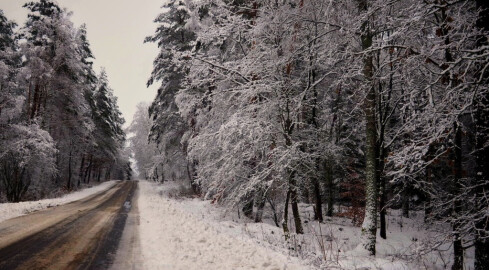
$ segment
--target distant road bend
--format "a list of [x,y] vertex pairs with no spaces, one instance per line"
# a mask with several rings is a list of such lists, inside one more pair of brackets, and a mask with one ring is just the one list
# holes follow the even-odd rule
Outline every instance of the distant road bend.
[[135,201],[133,196],[137,188],[137,181],[120,181],[111,188],[78,201],[8,220],[0,224],[0,269],[109,269],[114,262],[115,255],[122,237],[131,207]]

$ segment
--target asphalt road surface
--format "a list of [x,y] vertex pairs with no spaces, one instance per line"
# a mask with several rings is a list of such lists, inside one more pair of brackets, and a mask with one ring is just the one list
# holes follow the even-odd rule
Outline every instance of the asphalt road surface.
[[[138,223],[137,210],[134,206],[136,201],[134,195],[137,190],[137,181],[120,181],[111,188],[78,201],[5,221],[0,224],[0,269],[115,269],[137,269],[134,258],[134,249],[137,239],[134,228]],[[132,230],[123,230],[128,227]]]

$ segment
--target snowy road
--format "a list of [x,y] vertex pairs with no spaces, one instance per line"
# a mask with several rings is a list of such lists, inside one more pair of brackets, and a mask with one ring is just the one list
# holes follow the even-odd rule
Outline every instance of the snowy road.
[[0,223],[0,269],[104,269],[109,267],[115,259],[115,254],[121,238],[131,240],[130,236],[123,236],[123,232],[131,205],[131,199],[137,188],[137,182],[129,181],[123,181],[104,191],[74,202],[28,215],[15,218]]
[[204,213],[195,215],[196,209],[189,209],[193,200],[181,200],[173,198],[169,193],[171,185],[161,185],[145,181],[122,181],[79,200],[0,222],[0,269],[99,269],[122,270],[129,269],[138,270],[147,269],[169,270],[244,269],[287,270],[309,269],[295,259],[257,244],[245,234],[226,234],[228,224],[224,225],[204,218]]

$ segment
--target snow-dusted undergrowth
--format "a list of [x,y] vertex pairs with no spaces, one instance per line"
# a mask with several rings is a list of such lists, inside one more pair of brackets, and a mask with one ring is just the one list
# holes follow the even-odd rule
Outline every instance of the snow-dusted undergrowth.
[[[429,242],[438,240],[435,233],[429,231],[423,221],[422,212],[412,212],[412,218],[406,219],[396,210],[388,210],[387,240],[377,238],[377,255],[371,258],[360,244],[360,228],[352,226],[350,219],[337,217],[328,218],[319,226],[318,222],[312,220],[313,214],[312,205],[300,204],[305,231],[304,235],[292,235],[288,242],[284,241],[282,230],[274,225],[270,212],[265,209],[264,223],[254,223],[241,214],[226,212],[223,208],[197,198],[179,198],[175,196],[182,191],[181,184],[170,182],[161,185],[145,181],[140,181],[141,195],[139,200],[141,216],[141,238],[143,258],[145,262],[145,269],[252,269],[297,269],[289,263],[286,267],[287,262],[301,262],[308,269],[380,269],[389,270],[422,269],[445,269],[452,264],[452,255],[449,243],[429,251]],[[471,264],[473,255],[467,254],[467,265]],[[291,219],[288,224],[294,225]]]
[[107,189],[113,186],[116,182],[115,180],[111,181],[104,182],[96,186],[91,187],[80,190],[63,196],[59,198],[46,199],[35,201],[29,201],[14,203],[6,203],[0,204],[0,222],[12,218],[27,214],[35,211],[42,210],[47,208],[64,204],[72,202],[86,197],[96,193]]
[[[144,263],[144,269],[178,270],[207,269],[267,269],[271,270],[288,269],[311,269],[300,264],[299,260],[259,245],[246,234],[230,234],[227,227],[233,224],[215,222],[212,217],[208,218],[206,213],[195,212],[193,201],[171,199],[168,192],[173,186],[161,185],[145,181],[140,181],[140,194],[138,203],[140,212],[140,228],[142,259]],[[205,207],[199,209],[205,211]]]

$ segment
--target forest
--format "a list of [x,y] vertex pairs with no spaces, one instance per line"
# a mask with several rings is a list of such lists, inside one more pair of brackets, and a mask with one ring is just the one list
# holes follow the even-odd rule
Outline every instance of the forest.
[[[397,211],[404,219],[422,217],[417,225],[430,232],[429,242],[411,239],[416,248],[408,258],[400,256],[393,259],[408,260],[447,249],[453,257],[441,268],[484,270],[489,263],[489,0],[252,0],[165,0],[154,22],[156,31],[142,42],[158,44],[158,51],[147,84],[160,87],[152,103],[141,103],[127,128],[104,68],[97,75],[85,25],[75,26],[70,18],[72,14],[53,0],[40,0],[23,4],[29,12],[25,25],[17,26],[0,8],[0,202],[18,202],[58,196],[90,183],[114,179],[144,179],[169,185],[177,183],[187,187],[184,196],[203,199],[218,207],[245,217],[249,223],[265,223],[268,219],[281,230],[280,237],[295,253],[298,236],[310,233],[311,224],[329,224],[338,218],[345,219],[361,233],[361,248],[369,258],[377,257],[382,239],[389,239],[389,216]],[[317,243],[325,250],[322,233]],[[312,209],[312,218],[307,217],[306,209]],[[145,182],[143,190],[154,192]]]
[[92,67],[93,57],[90,47],[85,26],[76,28],[70,20],[71,13],[62,8],[54,1],[27,2],[24,6],[29,12],[25,25],[19,27],[0,10],[0,202],[6,201],[15,202],[55,196],[76,189],[81,185],[112,178],[123,179],[127,178],[130,171],[128,154],[124,151],[125,133],[122,127],[124,121],[117,105],[117,98],[114,96],[104,69],[97,75]]
[[453,254],[453,269],[464,269],[465,250],[475,249],[473,269],[485,269],[489,263],[489,88],[489,2],[482,0],[342,0],[253,1],[233,0],[168,0],[155,20],[157,31],[145,41],[157,43],[160,49],[147,85],[158,83],[159,90],[152,104],[140,104],[130,128],[133,135],[130,139],[140,177],[160,182],[179,181],[188,183],[197,194],[232,211],[236,210],[256,222],[262,222],[264,208],[271,209],[276,226],[282,227],[285,240],[305,232],[299,205],[304,203],[313,205],[315,221],[326,222],[328,217],[343,215],[361,228],[363,248],[373,257],[376,253],[376,244],[380,238],[386,238],[386,214],[389,209],[398,209],[406,219],[413,213],[424,214],[423,223],[438,231],[438,237],[431,245],[431,249],[448,242]]

